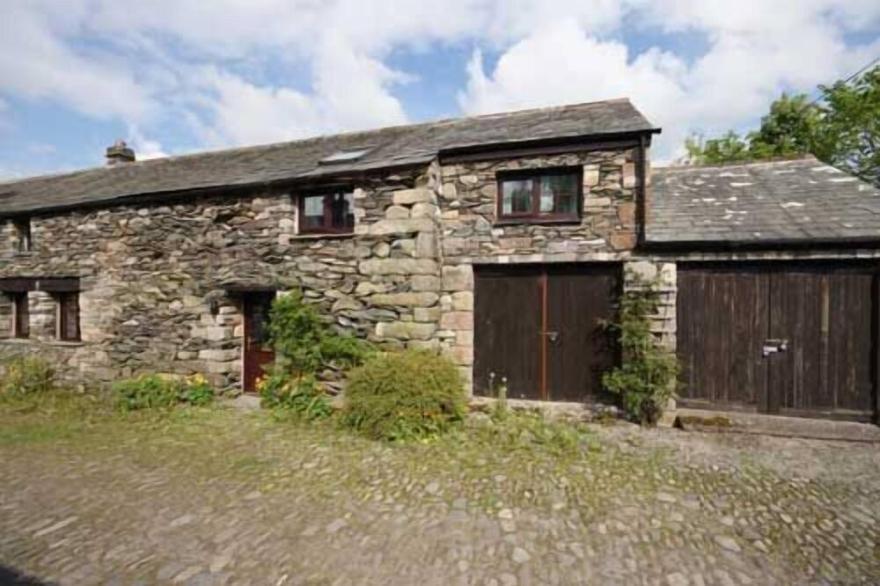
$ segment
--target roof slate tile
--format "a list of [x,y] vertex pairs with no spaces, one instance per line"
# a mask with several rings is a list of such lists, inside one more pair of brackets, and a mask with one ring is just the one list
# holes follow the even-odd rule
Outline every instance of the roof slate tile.
[[[657,131],[627,99],[620,99],[566,106],[446,120],[306,139],[290,142],[158,159],[0,183],[0,216],[77,206],[137,196],[201,189],[256,185],[289,180],[308,179],[429,162],[441,152],[452,149],[486,145],[506,145],[536,140]],[[356,149],[370,146],[371,150],[356,161],[322,166],[319,161],[337,152]]]
[[840,241],[875,238],[880,240],[880,189],[810,157],[802,159],[710,167],[654,167],[652,180],[653,190],[652,204],[648,212],[646,239],[648,243],[666,244],[687,242],[704,243],[732,243],[765,240],[796,242],[814,240]]

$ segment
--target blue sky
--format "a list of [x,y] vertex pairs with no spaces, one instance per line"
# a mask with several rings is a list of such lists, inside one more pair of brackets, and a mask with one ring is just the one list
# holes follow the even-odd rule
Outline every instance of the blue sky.
[[691,133],[711,134],[752,126],[781,91],[814,91],[816,85],[844,77],[880,54],[880,2],[863,0],[741,0],[735,3],[707,0],[540,0],[451,0],[433,4],[412,0],[212,0],[156,0],[134,3],[111,0],[0,0],[0,177],[15,177],[101,165],[104,147],[124,137],[142,158],[293,139],[320,134],[447,117],[628,96],[663,131],[654,148],[655,161],[670,161],[681,155],[683,139]]

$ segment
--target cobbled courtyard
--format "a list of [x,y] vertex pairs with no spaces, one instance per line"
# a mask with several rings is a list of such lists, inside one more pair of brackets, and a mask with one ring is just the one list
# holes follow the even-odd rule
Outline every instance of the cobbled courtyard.
[[875,584],[880,582],[880,453],[877,445],[641,429],[625,424],[578,427],[551,425],[520,417],[500,425],[477,419],[460,432],[426,443],[391,445],[363,439],[331,426],[280,420],[269,413],[217,408],[125,416],[94,410],[84,401],[39,407],[0,403],[0,577],[18,575],[32,584],[135,584],[380,585],[695,584]]

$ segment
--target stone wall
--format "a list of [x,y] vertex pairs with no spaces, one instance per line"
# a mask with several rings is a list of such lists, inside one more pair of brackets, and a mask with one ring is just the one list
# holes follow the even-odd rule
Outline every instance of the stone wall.
[[[617,151],[591,151],[550,156],[530,157],[447,165],[442,167],[439,200],[441,205],[443,294],[440,300],[442,312],[438,337],[445,350],[460,367],[468,382],[472,380],[474,325],[474,265],[497,263],[543,263],[599,261],[622,261],[629,258],[637,240],[636,210],[638,187],[635,161],[638,155],[635,149]],[[583,200],[580,221],[548,224],[498,222],[496,217],[497,203],[497,174],[504,170],[583,167]]]
[[[436,162],[416,171],[367,175],[354,184],[355,233],[335,236],[297,234],[297,191],[267,191],[88,210],[31,218],[32,251],[16,252],[13,224],[0,222],[0,277],[80,277],[81,343],[55,340],[54,300],[44,293],[30,292],[32,338],[0,341],[0,356],[33,351],[49,356],[71,377],[107,381],[144,372],[179,374],[204,373],[218,387],[236,389],[240,380],[243,325],[239,288],[271,286],[279,290],[297,287],[339,328],[386,346],[440,349],[452,358],[470,382],[473,359],[474,266],[482,264],[597,261],[620,262],[630,260],[638,231],[636,205],[638,189],[634,150],[588,152],[444,165]],[[498,171],[578,166],[583,168],[583,205],[581,221],[546,225],[502,223],[495,221]],[[674,348],[674,264],[635,264],[640,271],[654,267],[670,278],[669,303],[658,318],[658,333]],[[9,319],[8,304],[0,304],[0,329]]]
[[[59,342],[54,337],[54,301],[43,292],[30,292],[32,336],[27,340],[0,341],[0,355],[35,352],[54,356],[62,370],[105,381],[146,371],[179,374],[204,373],[219,387],[236,387],[240,378],[242,323],[240,300],[229,285],[275,286],[279,289],[302,287],[306,298],[334,320],[336,326],[389,346],[440,346],[435,336],[440,318],[441,274],[437,246],[439,214],[436,198],[436,170],[367,177],[355,186],[355,234],[343,236],[298,236],[296,193],[274,192],[197,199],[176,203],[117,207],[32,218],[33,251],[19,254],[9,245],[0,255],[0,277],[75,276],[80,278],[81,343]],[[2,228],[7,237],[12,229],[7,221]]]
[[663,346],[673,353],[676,349],[676,323],[677,267],[674,262],[639,259],[624,263],[624,290],[636,290],[640,287],[642,282],[656,282],[659,298],[658,310],[652,318],[652,331]]
[[[635,149],[620,151],[593,151],[552,156],[520,158],[497,161],[447,165],[442,168],[442,186],[443,254],[446,259],[489,261],[518,257],[534,262],[557,261],[595,260],[596,253],[603,253],[601,258],[608,258],[607,253],[623,253],[631,251],[636,243],[636,202],[637,182]],[[497,174],[502,171],[577,166],[583,167],[583,197],[581,221],[575,223],[565,222],[546,225],[530,223],[501,223],[496,220]]]

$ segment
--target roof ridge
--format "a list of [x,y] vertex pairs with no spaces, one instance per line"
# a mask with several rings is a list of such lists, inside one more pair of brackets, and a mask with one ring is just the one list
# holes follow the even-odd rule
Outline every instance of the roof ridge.
[[768,159],[731,162],[708,164],[692,164],[656,165],[652,166],[654,171],[667,170],[682,170],[711,169],[755,166],[762,165],[777,164],[812,160],[827,165],[829,164],[819,160],[812,154],[808,153],[806,154],[788,157],[779,157]]

